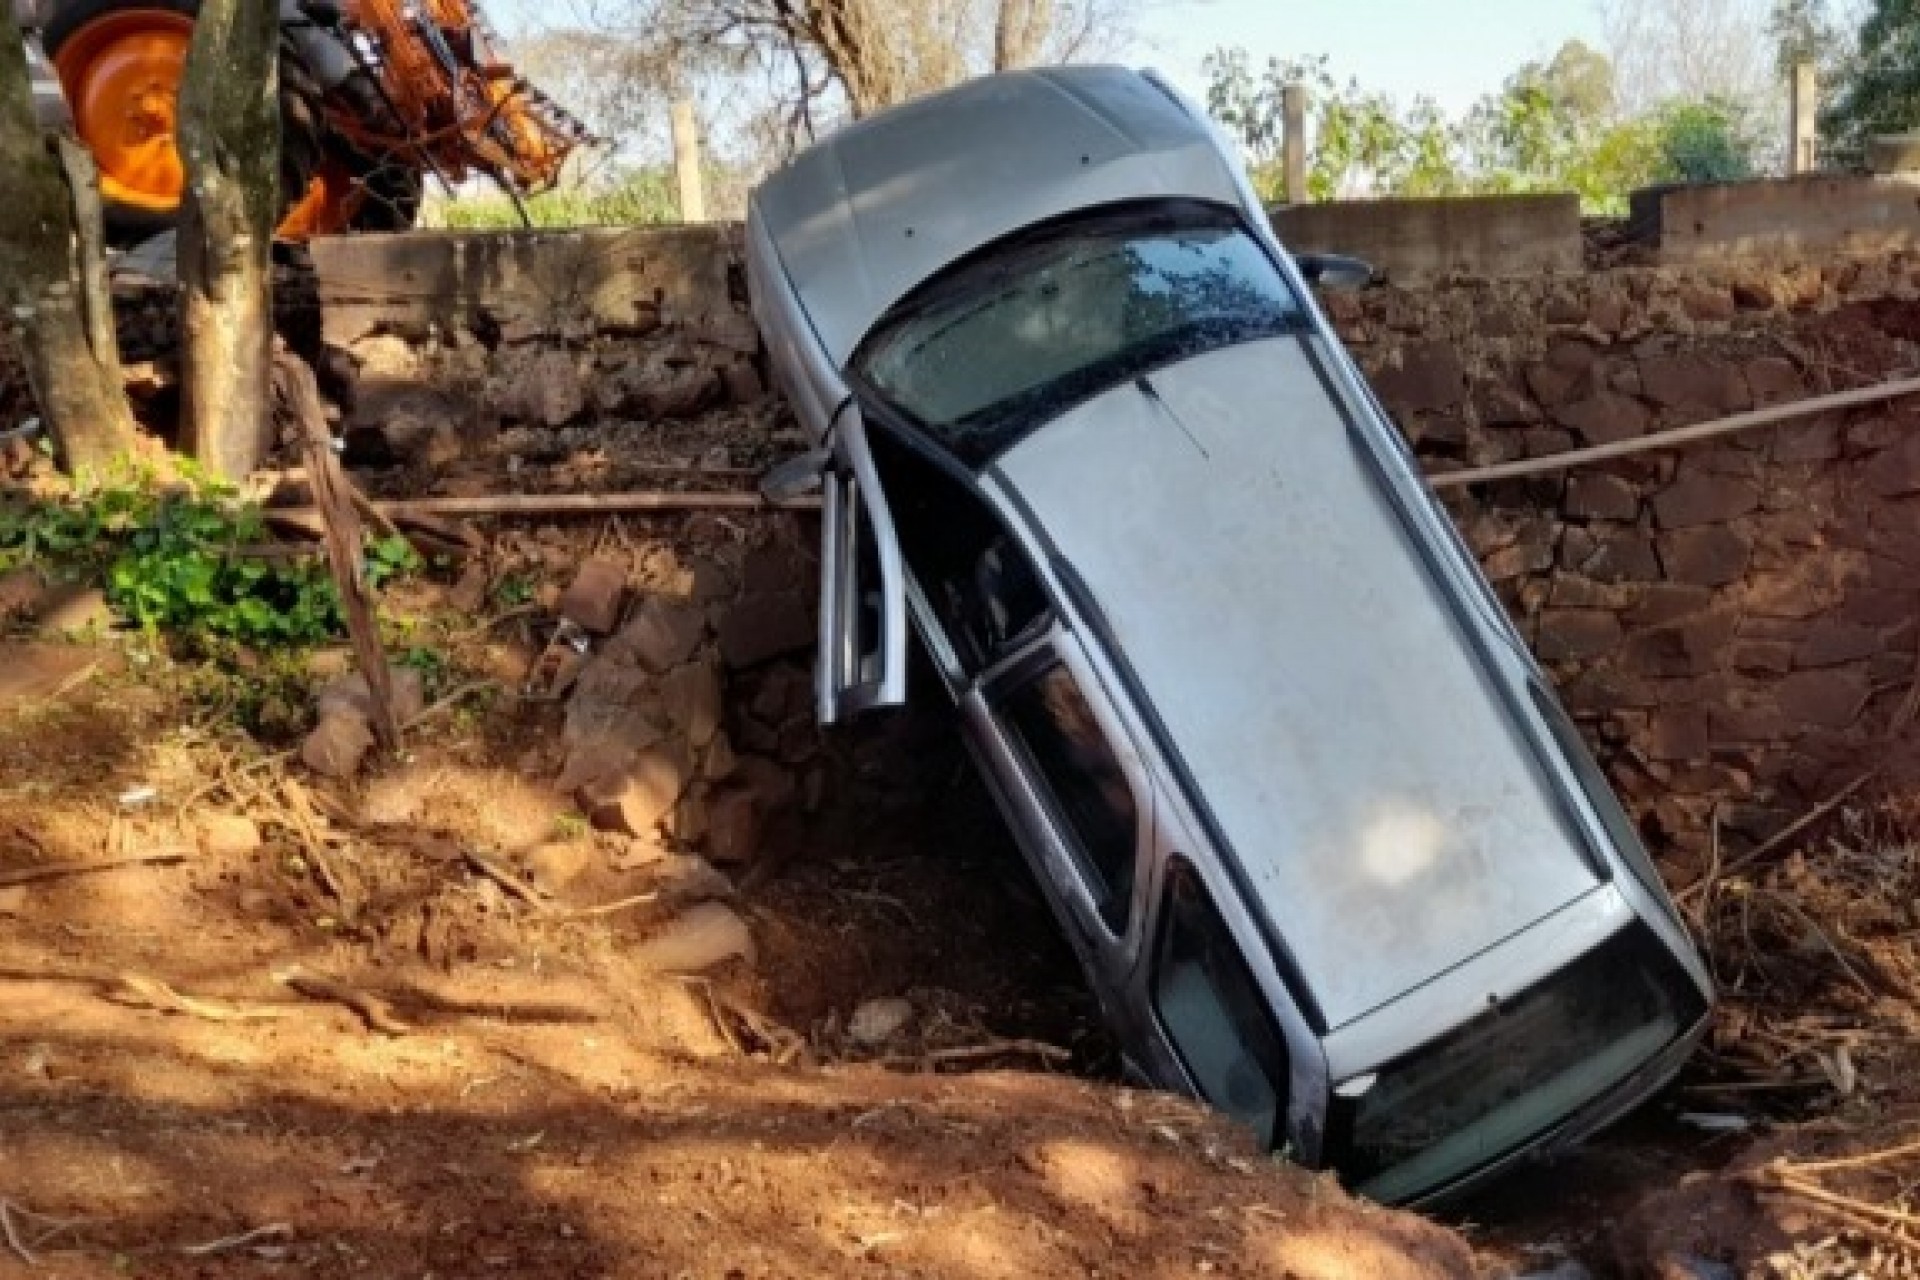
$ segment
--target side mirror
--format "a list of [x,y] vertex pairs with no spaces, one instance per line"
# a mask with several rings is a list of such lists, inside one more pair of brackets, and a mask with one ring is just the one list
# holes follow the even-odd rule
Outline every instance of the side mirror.
[[1358,291],[1372,283],[1375,273],[1370,264],[1360,259],[1349,256],[1329,253],[1304,253],[1295,255],[1296,263],[1311,286],[1344,291]]
[[778,463],[761,476],[758,487],[761,495],[769,504],[780,505],[792,503],[818,489],[824,473],[832,458],[831,449],[817,448]]

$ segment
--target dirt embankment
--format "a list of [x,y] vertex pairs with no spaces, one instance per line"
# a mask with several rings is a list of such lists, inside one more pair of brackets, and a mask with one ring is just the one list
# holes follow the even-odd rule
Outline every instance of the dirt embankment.
[[[1186,1102],[1075,1079],[1103,1067],[1105,1043],[1056,935],[938,711],[829,739],[793,729],[790,690],[806,688],[801,657],[713,658],[725,694],[718,721],[695,734],[656,698],[672,675],[621,657],[635,716],[661,718],[646,747],[588,732],[607,725],[572,702],[517,698],[555,625],[551,610],[578,564],[593,555],[620,566],[629,626],[660,599],[691,608],[696,578],[740,591],[781,522],[734,516],[506,528],[480,557],[389,593],[385,609],[433,698],[490,681],[410,734],[405,755],[337,780],[314,775],[293,757],[334,654],[291,678],[268,662],[215,674],[124,635],[87,651],[99,668],[0,704],[0,1277],[315,1275],[679,1277],[1217,1275],[1425,1280],[1472,1274],[1468,1249],[1441,1226],[1353,1202],[1336,1187],[1265,1158],[1224,1123]],[[699,736],[698,776],[640,832],[628,792],[595,813],[561,774],[584,746],[626,762]],[[727,451],[741,420],[731,409],[645,435],[645,452],[567,466],[685,465],[684,431],[721,475],[756,458]],[[747,926],[746,952],[690,978],[663,973],[661,951],[721,918]],[[746,776],[764,784],[748,843],[715,847],[711,819]],[[8,884],[9,873],[172,849],[184,860]],[[415,457],[366,480],[406,492]]]

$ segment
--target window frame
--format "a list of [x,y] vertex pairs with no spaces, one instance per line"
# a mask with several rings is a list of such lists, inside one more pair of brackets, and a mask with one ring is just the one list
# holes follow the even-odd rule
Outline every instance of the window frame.
[[[894,303],[865,331],[844,364],[843,377],[865,405],[875,406],[891,420],[904,424],[935,448],[971,471],[983,472],[1032,433],[1072,409],[1113,389],[1209,352],[1278,336],[1272,333],[1244,336],[1201,350],[1169,354],[1122,369],[1109,379],[1083,379],[1073,394],[1041,406],[1012,412],[993,445],[976,459],[966,458],[935,429],[893,400],[865,371],[873,346],[897,317],[954,288],[956,278],[981,264],[1082,224],[1091,227],[1105,221],[1189,212],[1196,226],[1211,224],[1235,230],[1271,266],[1277,283],[1289,296],[1296,316],[1285,332],[1302,337],[1317,331],[1311,298],[1302,293],[1268,237],[1249,224],[1246,211],[1236,204],[1189,197],[1128,198],[1081,208],[1021,228],[955,259]],[[1031,392],[1010,399],[1027,399]]]
[[[960,691],[980,681],[1046,634],[1061,614],[1059,605],[1025,537],[969,470],[916,429],[902,424],[886,405],[868,406],[869,448],[880,483],[888,485],[893,507],[903,502],[896,464],[882,456],[888,447],[900,450],[953,486],[1000,533],[1005,544],[1020,558],[1043,604],[1037,614],[978,660],[953,632],[945,612],[930,593],[926,566],[916,563],[914,546],[902,533],[901,512],[893,512],[894,526],[919,626],[938,632],[935,661],[952,669],[945,673]],[[880,450],[872,447],[875,440],[886,442]]]
[[[1137,905],[1145,879],[1146,851],[1151,831],[1151,792],[1130,738],[1102,702],[1098,684],[1082,666],[1072,661],[1060,643],[1065,633],[1052,626],[1047,633],[1015,652],[989,671],[982,684],[991,686],[986,701],[1011,759],[1017,763],[1035,803],[1085,891],[1092,917],[1114,943],[1130,938],[1141,915]],[[1055,671],[1063,673],[1086,709],[1128,792],[1131,822],[1130,865],[1122,894],[1091,852],[1079,826],[1072,820],[1053,780],[1009,711],[1010,699],[1033,688]],[[1108,911],[1109,903],[1117,909],[1117,920]]]
[[[1216,924],[1238,963],[1237,968],[1252,994],[1261,1030],[1278,1056],[1278,1062],[1262,1062],[1235,1022],[1235,1037],[1253,1056],[1275,1097],[1270,1133],[1258,1135],[1268,1151],[1282,1151],[1290,1147],[1295,1045],[1241,939],[1223,911],[1211,884],[1195,862],[1178,854],[1167,857],[1157,888],[1157,903],[1152,936],[1146,948],[1146,972],[1143,987],[1144,1005],[1157,1033],[1198,1098],[1238,1123],[1246,1122],[1204,1094],[1189,1055],[1167,1019],[1161,1000],[1161,984],[1167,972],[1166,959],[1176,918],[1174,895],[1183,882],[1195,887],[1212,922]],[[1219,992],[1209,973],[1209,983]]]

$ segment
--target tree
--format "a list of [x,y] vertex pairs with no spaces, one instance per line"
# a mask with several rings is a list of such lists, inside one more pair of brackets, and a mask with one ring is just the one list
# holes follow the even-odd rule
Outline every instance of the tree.
[[178,252],[182,313],[182,436],[189,452],[218,476],[240,477],[252,470],[264,452],[271,421],[272,323],[271,298],[271,246],[279,209],[280,114],[278,104],[279,11],[276,0],[203,0],[195,25],[180,92],[179,133],[185,183],[179,226]]
[[1864,17],[1852,50],[1844,50],[1826,73],[1835,90],[1821,119],[1821,132],[1837,150],[1857,153],[1874,134],[1900,132],[1920,128],[1920,0],[1874,0]]
[[1124,37],[1135,0],[603,0],[597,25],[630,37],[637,45],[668,50],[670,59],[720,58],[753,63],[782,76],[791,124],[810,132],[816,108],[842,109],[857,118],[985,72],[1074,60]]
[[10,3],[0,3],[0,172],[7,175],[5,200],[0,202],[0,300],[9,330],[24,354],[29,383],[61,459],[71,469],[100,468],[135,445],[135,426],[125,395],[106,277],[95,170],[85,151],[69,139],[43,137],[35,115],[23,41]]
[[1256,75],[1243,49],[1220,49],[1207,56],[1203,65],[1209,81],[1206,97],[1209,111],[1239,139],[1246,150],[1257,188],[1271,199],[1279,194],[1284,90],[1290,84],[1304,85],[1309,91],[1309,150],[1308,193],[1312,199],[1324,200],[1365,195],[1444,195],[1461,190],[1454,136],[1447,121],[1431,99],[1420,99],[1404,112],[1388,95],[1367,91],[1352,79],[1343,85],[1332,76],[1326,57],[1300,61],[1271,58]]
[[[1738,115],[1741,134],[1756,135],[1762,124],[1784,119],[1784,87],[1776,75],[1777,46],[1769,30],[1772,0],[1597,0],[1606,42],[1615,70],[1618,105],[1625,119],[1646,118],[1677,102],[1716,103]],[[1763,136],[1779,136],[1784,147],[1784,129],[1773,128]]]
[[1666,177],[1674,181],[1697,183],[1740,181],[1754,176],[1757,143],[1747,131],[1743,115],[1737,105],[1712,99],[1703,102],[1675,103],[1660,111],[1658,118],[1658,138]]

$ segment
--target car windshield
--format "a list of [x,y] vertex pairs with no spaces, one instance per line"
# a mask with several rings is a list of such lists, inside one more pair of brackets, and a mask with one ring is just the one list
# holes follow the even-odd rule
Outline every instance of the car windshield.
[[1034,428],[1073,404],[1172,362],[1225,346],[1301,330],[1306,312],[1271,259],[1233,212],[1213,206],[1182,203],[1104,212],[1024,233],[971,257],[906,298],[868,337],[853,360],[852,372],[893,409],[932,435],[968,464],[980,466]]
[[1551,979],[1478,1017],[1456,1031],[1339,1093],[1332,1156],[1344,1177],[1364,1195],[1390,1204],[1439,1189],[1530,1143],[1606,1093],[1680,1037],[1706,1012],[1698,991],[1651,931],[1636,923]]

